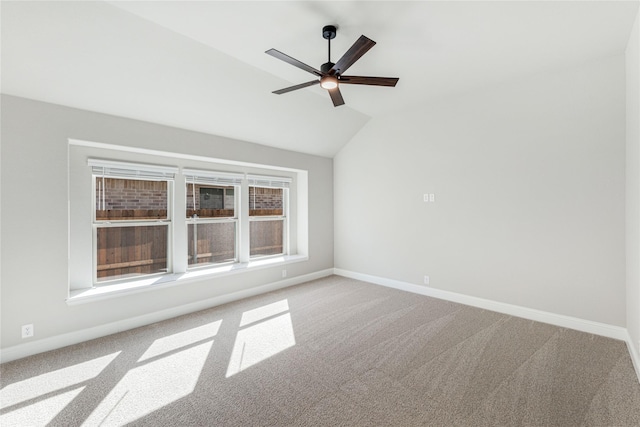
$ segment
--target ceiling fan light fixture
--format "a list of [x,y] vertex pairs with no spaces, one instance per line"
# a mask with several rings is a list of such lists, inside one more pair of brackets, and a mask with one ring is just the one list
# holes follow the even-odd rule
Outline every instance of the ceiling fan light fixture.
[[331,76],[328,75],[324,76],[320,79],[320,86],[323,88],[328,90],[337,88],[338,86],[338,80],[335,76]]

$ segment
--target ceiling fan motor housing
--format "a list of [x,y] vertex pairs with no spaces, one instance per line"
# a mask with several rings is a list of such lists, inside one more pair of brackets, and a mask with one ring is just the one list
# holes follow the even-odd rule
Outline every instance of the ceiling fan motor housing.
[[323,64],[322,64],[320,69],[323,74],[327,74],[335,64],[331,62],[327,62]]
[[332,25],[328,25],[323,27],[323,31],[322,31],[324,40],[325,39],[332,39],[336,37],[336,27]]

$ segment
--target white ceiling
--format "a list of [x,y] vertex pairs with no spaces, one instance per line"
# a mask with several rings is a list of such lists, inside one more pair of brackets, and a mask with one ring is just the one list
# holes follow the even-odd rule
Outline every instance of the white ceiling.
[[[1,84],[3,93],[184,128],[327,157],[335,155],[370,118],[521,76],[574,65],[623,52],[638,8],[638,1],[533,1],[473,2],[391,1],[281,2],[209,1],[187,2],[144,1],[138,2],[2,2],[2,52]],[[327,59],[327,44],[320,34],[323,25],[336,24],[339,35],[331,42],[333,63],[362,33],[378,43],[351,68],[348,74],[401,78],[396,88],[349,86],[341,88],[347,105],[334,108],[327,94],[317,86],[275,96],[270,91],[314,79],[311,75],[263,53],[273,47],[318,69]]]

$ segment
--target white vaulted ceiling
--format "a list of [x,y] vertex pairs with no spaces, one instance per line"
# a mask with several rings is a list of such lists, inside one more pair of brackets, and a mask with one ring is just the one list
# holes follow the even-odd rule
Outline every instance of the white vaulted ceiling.
[[[371,118],[525,75],[570,66],[624,52],[639,2],[589,1],[585,2],[519,1],[492,2],[362,1],[313,2],[303,1],[268,2],[223,1],[59,2],[1,2],[2,28],[1,88],[3,93],[189,129],[332,158]],[[323,25],[336,24],[339,32],[331,47],[334,63],[362,33],[378,43],[351,68],[348,74],[401,78],[396,88],[345,86],[341,89],[347,105],[334,108],[327,94],[317,86],[277,96],[270,91],[314,79],[312,75],[263,53],[273,47],[318,69],[327,59],[327,44],[320,34]]]

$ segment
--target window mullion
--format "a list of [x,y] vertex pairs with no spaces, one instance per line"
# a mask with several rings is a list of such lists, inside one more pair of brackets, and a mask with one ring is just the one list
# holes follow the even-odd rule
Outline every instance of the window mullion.
[[250,256],[250,238],[249,231],[250,227],[249,220],[249,186],[248,181],[246,178],[242,180],[240,193],[240,197],[236,197],[239,204],[238,208],[239,216],[238,214],[239,224],[239,261],[242,263],[248,263]]
[[173,269],[174,273],[182,273],[186,272],[188,267],[187,228],[186,218],[187,206],[187,189],[186,180],[184,175],[178,175],[175,179],[175,185],[173,191],[173,217],[173,243],[171,249],[172,253]]

